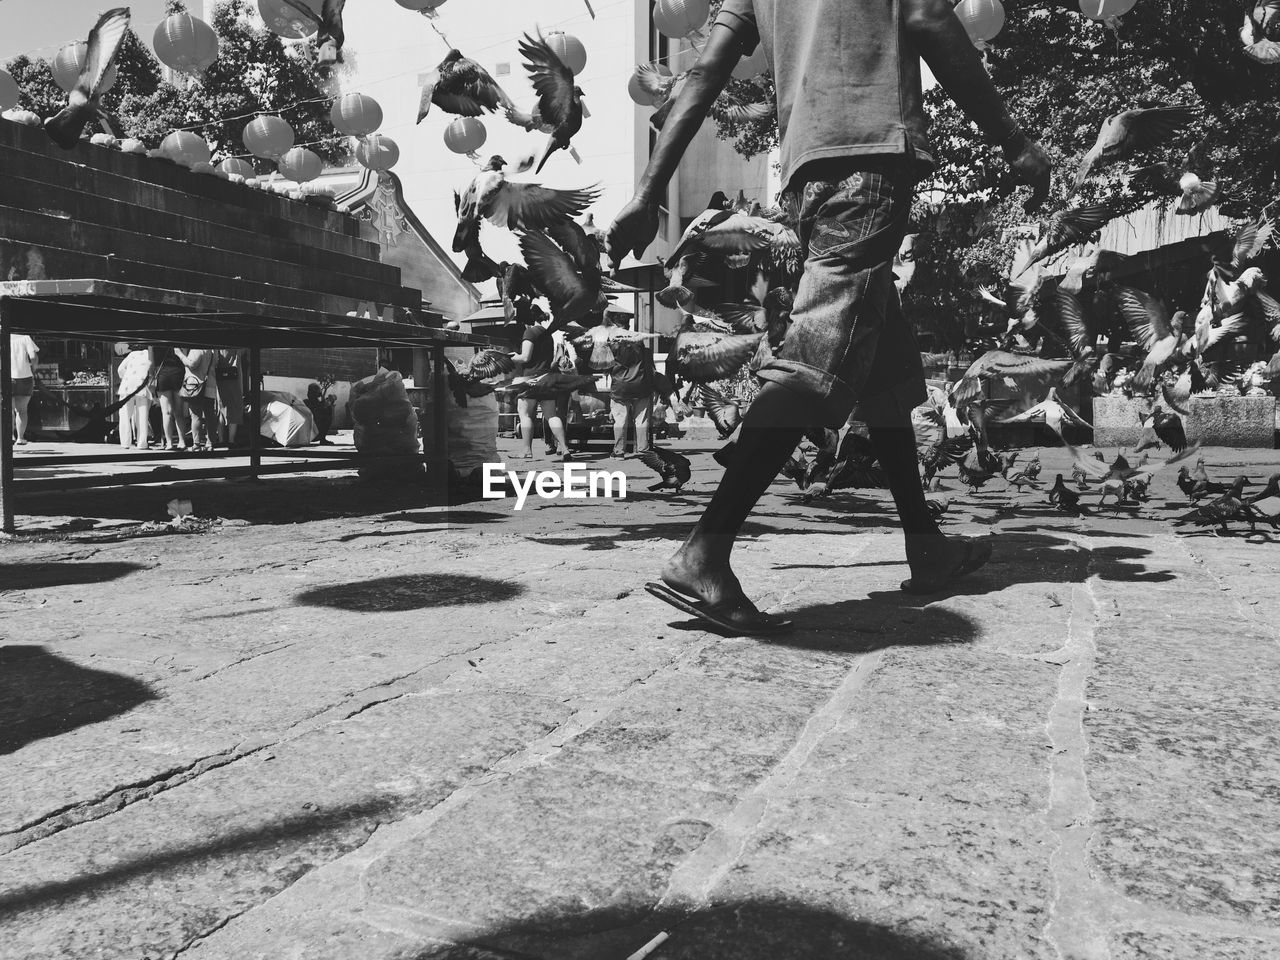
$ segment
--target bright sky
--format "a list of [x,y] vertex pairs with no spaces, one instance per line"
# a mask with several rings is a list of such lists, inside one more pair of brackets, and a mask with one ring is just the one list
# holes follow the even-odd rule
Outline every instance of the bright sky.
[[99,14],[117,5],[130,6],[134,29],[144,41],[149,42],[155,27],[163,17],[164,0],[0,0],[0,63],[22,53],[48,58],[67,42],[85,39]]

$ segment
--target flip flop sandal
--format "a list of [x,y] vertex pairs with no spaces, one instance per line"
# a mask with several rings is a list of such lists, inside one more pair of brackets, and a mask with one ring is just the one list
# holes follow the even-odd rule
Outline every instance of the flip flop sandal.
[[660,582],[647,582],[645,586],[646,591],[683,612],[712,624],[718,628],[734,635],[761,636],[780,634],[791,629],[792,621],[748,610],[738,605],[712,605],[702,600],[685,595]]
[[917,583],[912,577],[901,582],[900,589],[906,593],[916,595],[926,595],[940,592],[957,580],[977,570],[990,560],[992,553],[991,543],[989,539],[968,539],[968,552],[965,557],[951,572],[933,580]]

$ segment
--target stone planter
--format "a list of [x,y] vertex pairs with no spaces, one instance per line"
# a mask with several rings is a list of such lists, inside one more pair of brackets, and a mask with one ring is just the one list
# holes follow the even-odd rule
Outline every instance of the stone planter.
[[[1187,404],[1192,416],[1185,425],[1188,439],[1205,445],[1271,449],[1274,445],[1277,419],[1276,398],[1269,397],[1219,396],[1193,399]],[[1150,402],[1117,396],[1102,396],[1093,399],[1094,446],[1130,446],[1136,443],[1142,432],[1140,418],[1150,407]]]

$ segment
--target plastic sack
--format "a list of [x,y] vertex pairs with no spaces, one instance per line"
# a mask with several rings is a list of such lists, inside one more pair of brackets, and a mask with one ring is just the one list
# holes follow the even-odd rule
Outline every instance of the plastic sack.
[[449,460],[461,474],[466,475],[485,463],[498,461],[497,446],[498,401],[496,395],[468,398],[467,407],[459,407],[450,393],[447,412],[448,450]]
[[[373,376],[352,384],[347,407],[354,424],[354,442],[358,452],[373,456],[414,455],[420,452],[418,415],[409,398],[400,372],[383,370]],[[360,467],[360,476],[367,478],[422,473],[422,463],[404,464],[371,464]]]
[[275,441],[284,447],[292,448],[306,446],[316,438],[317,433],[312,415],[301,400],[287,393],[275,391],[263,391],[261,395],[262,406],[261,411],[260,434]]

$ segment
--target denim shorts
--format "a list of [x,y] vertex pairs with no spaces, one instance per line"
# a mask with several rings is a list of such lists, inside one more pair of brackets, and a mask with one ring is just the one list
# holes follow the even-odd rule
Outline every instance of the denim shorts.
[[841,158],[811,162],[800,169],[788,186],[785,199],[799,212],[798,233],[805,259],[788,332],[780,352],[761,366],[757,376],[814,397],[823,422],[834,429],[844,425],[851,415],[871,425],[901,423],[927,396],[919,350],[893,285],[892,262],[907,228],[917,171],[908,157],[886,156]]

